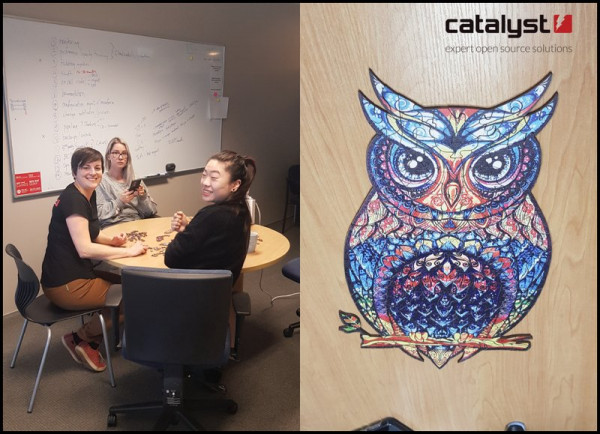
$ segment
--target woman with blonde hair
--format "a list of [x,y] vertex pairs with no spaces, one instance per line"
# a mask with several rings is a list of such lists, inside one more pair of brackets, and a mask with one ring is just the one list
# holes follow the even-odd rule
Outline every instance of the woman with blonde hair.
[[129,148],[126,143],[116,136],[108,144],[105,156],[107,170],[97,190],[97,198],[98,216],[102,228],[121,222],[136,220],[154,216],[157,212],[157,206],[150,196],[145,185],[142,181],[137,189],[129,190],[131,183],[135,178]]

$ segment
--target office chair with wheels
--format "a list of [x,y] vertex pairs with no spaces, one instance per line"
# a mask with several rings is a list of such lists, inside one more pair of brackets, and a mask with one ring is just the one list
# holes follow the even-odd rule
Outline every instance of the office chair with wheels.
[[298,215],[298,210],[300,203],[300,165],[294,165],[289,167],[286,182],[286,196],[284,213],[282,231],[284,234],[288,209],[290,205],[294,205],[294,223],[296,223]]
[[17,344],[10,366],[14,368],[28,323],[32,322],[44,326],[47,331],[47,336],[44,350],[27,412],[31,413],[45,363],[51,338],[51,326],[55,323],[79,317],[83,320],[83,316],[97,313],[101,322],[106,353],[106,359],[111,385],[115,388],[115,383],[110,354],[108,337],[104,318],[101,312],[103,308],[108,307],[114,308],[112,317],[114,324],[118,324],[118,315],[114,313],[117,312],[121,299],[121,285],[112,285],[106,299],[105,305],[101,307],[71,311],[62,309],[56,306],[43,294],[38,297],[40,286],[39,279],[31,267],[24,262],[20,253],[14,245],[6,244],[5,252],[14,259],[18,270],[18,281],[15,296],[15,302],[18,310],[24,319],[24,323]]
[[[298,257],[287,262],[282,269],[282,274],[286,277],[300,284],[300,258]],[[300,327],[300,321],[291,324],[283,331],[284,337],[291,337],[293,334],[295,329]],[[300,316],[300,307],[296,311],[296,315]]]
[[218,399],[213,392],[209,399],[198,399],[189,392],[194,391],[192,381],[198,373],[224,365],[228,359],[230,346],[229,337],[229,315],[232,296],[232,273],[227,270],[202,270],[156,269],[141,267],[125,267],[122,271],[123,301],[125,319],[123,345],[123,355],[127,360],[160,369],[163,375],[162,401],[116,406],[110,407],[107,424],[110,428],[116,426],[118,413],[152,410],[162,410],[153,430],[166,430],[170,424],[182,419],[192,430],[201,430],[202,426],[193,417],[190,410],[203,406],[219,404],[231,413],[237,412],[237,404],[229,399]]

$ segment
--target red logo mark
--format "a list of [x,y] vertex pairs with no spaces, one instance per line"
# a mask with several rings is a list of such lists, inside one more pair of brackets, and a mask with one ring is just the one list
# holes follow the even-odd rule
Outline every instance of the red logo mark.
[[554,15],[554,33],[572,33],[572,15]]

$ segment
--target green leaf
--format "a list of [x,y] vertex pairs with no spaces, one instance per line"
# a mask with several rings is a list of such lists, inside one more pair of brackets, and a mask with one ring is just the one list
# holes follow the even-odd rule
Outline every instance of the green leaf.
[[339,330],[344,332],[346,333],[350,333],[357,332],[361,329],[351,326],[339,326]]
[[354,314],[350,313],[344,312],[340,310],[339,313],[340,318],[345,325],[339,327],[339,330],[343,331],[347,333],[355,332],[361,330],[360,320],[358,316]]

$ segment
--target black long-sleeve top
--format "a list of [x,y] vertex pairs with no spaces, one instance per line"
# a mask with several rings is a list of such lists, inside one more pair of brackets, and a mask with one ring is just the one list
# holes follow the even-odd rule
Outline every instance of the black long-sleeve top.
[[247,206],[232,207],[228,204],[219,203],[202,208],[188,224],[183,232],[178,233],[165,251],[165,264],[170,268],[195,269],[226,269],[232,271],[234,283],[240,274],[247,253],[249,238],[249,212]]

